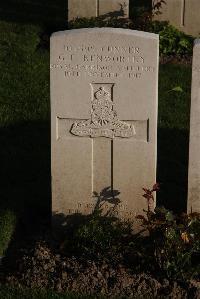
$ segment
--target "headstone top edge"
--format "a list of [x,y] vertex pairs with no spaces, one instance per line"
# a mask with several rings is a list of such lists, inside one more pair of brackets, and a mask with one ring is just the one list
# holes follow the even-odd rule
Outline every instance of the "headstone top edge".
[[74,29],[62,31],[60,31],[52,33],[51,38],[51,39],[58,36],[68,35],[72,35],[76,34],[85,33],[93,34],[98,33],[111,33],[128,35],[146,38],[159,41],[159,35],[154,33],[147,32],[135,30],[121,28],[103,27],[105,28],[93,27],[95,28],[90,28]]

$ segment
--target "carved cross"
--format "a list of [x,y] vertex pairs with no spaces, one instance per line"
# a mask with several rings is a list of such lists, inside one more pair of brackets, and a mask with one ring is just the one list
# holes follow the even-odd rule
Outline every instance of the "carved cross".
[[[113,91],[114,83],[91,83],[92,93],[92,97],[90,114],[90,118],[86,120],[84,119],[71,119],[57,118],[58,138],[66,136],[73,138],[87,138],[91,139],[92,153],[91,161],[92,159],[93,183],[93,191],[100,191],[106,187],[111,186],[111,190],[113,190],[113,173],[114,157],[113,153],[115,144],[115,140],[124,139],[130,140],[130,142],[135,142],[135,140],[148,141],[148,131],[149,129],[148,120],[119,120],[117,112],[114,108],[113,95]],[[105,177],[110,177],[105,183]],[[101,168],[103,168],[103,172],[99,173]],[[106,167],[101,167],[103,162]]]

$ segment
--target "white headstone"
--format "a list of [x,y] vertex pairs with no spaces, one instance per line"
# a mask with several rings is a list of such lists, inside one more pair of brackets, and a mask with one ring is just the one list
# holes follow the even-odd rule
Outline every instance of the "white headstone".
[[188,202],[187,207],[188,213],[193,212],[200,212],[200,41],[199,39],[195,41],[194,45],[193,58],[192,81],[192,89],[191,104],[190,127],[190,136],[189,157],[189,164],[188,187]]
[[[180,30],[185,32],[185,33],[197,36],[200,34],[200,20],[199,16],[200,10],[200,1],[198,0],[165,0],[166,4],[163,4],[159,14],[154,17],[156,20],[163,21],[169,21],[169,22]],[[160,0],[152,0],[154,3]]]
[[[158,36],[154,34],[124,29],[102,28],[73,30],[54,33],[51,38],[51,112],[52,134],[52,203],[54,215],[81,213],[86,214],[91,213],[95,206],[97,201],[93,196],[93,192],[102,192],[106,196],[107,187],[120,192],[119,198],[120,203],[115,209],[118,216],[124,218],[133,218],[137,213],[141,213],[148,206],[143,196],[143,187],[151,188],[156,181],[157,124],[158,76],[159,41]],[[110,192],[110,198],[103,207],[107,209],[115,206],[110,202],[115,201]]]
[[98,17],[104,15],[110,14],[110,16],[127,17],[129,16],[129,0],[124,0],[120,1],[114,0],[68,0],[68,21],[70,21],[77,18],[83,18]]

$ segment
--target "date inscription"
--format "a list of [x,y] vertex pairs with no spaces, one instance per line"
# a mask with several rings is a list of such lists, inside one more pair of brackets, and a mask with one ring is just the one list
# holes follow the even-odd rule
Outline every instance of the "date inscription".
[[92,45],[81,45],[77,46],[69,45],[64,44],[62,52],[57,55],[54,60],[50,65],[51,71],[57,71],[59,70],[63,72],[63,76],[67,79],[74,78],[78,79],[82,77],[99,78],[116,78],[139,79],[146,73],[150,74],[155,72],[155,66],[147,64],[143,52],[139,46],[132,45],[125,47],[120,46],[116,45],[110,45],[99,47]]

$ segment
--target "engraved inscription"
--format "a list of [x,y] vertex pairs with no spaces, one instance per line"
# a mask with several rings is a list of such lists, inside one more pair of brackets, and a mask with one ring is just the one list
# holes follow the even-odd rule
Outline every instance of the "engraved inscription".
[[100,84],[92,83],[93,96],[92,103],[91,116],[89,120],[78,122],[76,122],[73,124],[70,132],[75,135],[83,137],[84,136],[89,136],[93,138],[96,137],[105,137],[113,139],[114,137],[129,138],[136,134],[134,126],[118,119],[117,114],[113,107],[114,106],[112,92],[114,84]]
[[66,79],[70,79],[73,78],[78,79],[82,77],[100,78],[125,78],[133,80],[137,80],[142,78],[142,75],[155,72],[155,67],[151,65],[148,65],[147,60],[140,46],[135,44],[127,46],[115,45],[109,45],[99,46],[87,44],[80,45],[76,45],[64,44],[63,48],[55,60],[50,66],[51,70],[54,71],[58,70],[63,71],[63,74]]
[[[118,217],[122,216],[125,218],[130,218],[135,217],[137,213],[133,211],[130,210],[127,203],[125,202],[118,204],[115,208],[114,210],[112,204],[105,204],[103,205],[104,209],[104,213],[105,213],[110,210],[112,210],[112,215]],[[94,210],[97,204],[89,202],[91,203],[84,202],[86,203],[80,202],[78,202],[77,205],[78,206],[74,208],[74,210],[70,209],[70,214],[72,214],[72,210],[75,213],[79,213],[84,214],[93,213]]]

